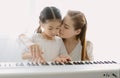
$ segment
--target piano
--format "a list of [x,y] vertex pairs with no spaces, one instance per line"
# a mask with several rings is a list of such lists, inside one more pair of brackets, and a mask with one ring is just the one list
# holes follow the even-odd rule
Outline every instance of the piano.
[[52,62],[48,62],[44,64],[39,63],[25,62],[0,62],[0,78],[120,78],[120,64],[118,62],[114,61],[70,61],[72,62],[64,63]]

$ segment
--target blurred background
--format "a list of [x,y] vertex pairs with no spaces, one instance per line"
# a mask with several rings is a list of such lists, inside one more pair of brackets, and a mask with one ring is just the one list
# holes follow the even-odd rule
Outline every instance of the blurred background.
[[119,0],[0,0],[0,61],[20,61],[22,52],[17,40],[19,34],[24,33],[31,35],[35,30],[38,26],[39,22],[39,16],[40,12],[44,7],[49,6],[54,6],[60,9],[63,17],[64,17],[67,11],[70,10],[78,10],[84,13],[87,19],[88,24],[87,35],[87,40],[90,40],[93,44],[94,45],[93,47],[94,59],[97,60],[120,60],[120,46],[119,48],[120,40],[119,42],[120,38],[119,33],[120,33],[119,28],[120,30],[120,8],[119,10],[120,4],[119,6],[120,2]]

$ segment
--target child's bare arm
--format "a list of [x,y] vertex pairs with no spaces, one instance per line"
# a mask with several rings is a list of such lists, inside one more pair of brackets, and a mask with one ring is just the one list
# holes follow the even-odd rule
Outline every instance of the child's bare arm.
[[28,48],[30,52],[23,53],[22,58],[25,59],[32,59],[33,61],[38,60],[40,60],[41,63],[42,59],[44,63],[45,60],[42,55],[43,53],[38,44],[33,42],[29,39],[30,38],[25,35],[26,34],[21,34],[20,36],[19,34],[19,40],[20,40],[22,44],[26,46],[26,48]]

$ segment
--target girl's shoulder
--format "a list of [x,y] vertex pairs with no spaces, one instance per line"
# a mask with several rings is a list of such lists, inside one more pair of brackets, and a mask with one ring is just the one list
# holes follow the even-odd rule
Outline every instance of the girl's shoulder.
[[34,33],[33,35],[32,33],[32,38],[39,38],[37,37],[42,38],[43,38],[41,34],[39,33]]
[[43,40],[43,38],[41,34],[39,33],[36,33],[32,34],[31,40],[34,42]]
[[55,36],[55,39],[58,44],[63,44],[63,41],[61,37],[57,36]]

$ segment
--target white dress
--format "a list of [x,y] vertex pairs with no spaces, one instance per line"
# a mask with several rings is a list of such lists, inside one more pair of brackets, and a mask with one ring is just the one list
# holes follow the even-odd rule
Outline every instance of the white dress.
[[[82,47],[80,40],[79,42],[73,50],[69,55],[71,57],[72,61],[81,61],[81,57]],[[87,41],[87,53],[90,60],[93,60],[93,44],[89,41]]]
[[46,60],[47,61],[51,61],[60,55],[67,55],[67,52],[65,48],[64,44],[61,38],[57,36],[56,35],[54,40],[50,40],[44,39],[42,35],[40,33],[38,34],[34,34],[32,38],[33,43],[37,43],[42,50],[43,52],[43,56]]

